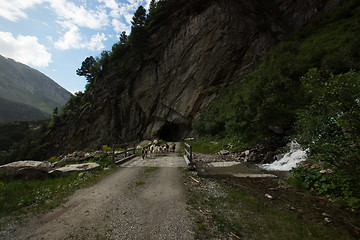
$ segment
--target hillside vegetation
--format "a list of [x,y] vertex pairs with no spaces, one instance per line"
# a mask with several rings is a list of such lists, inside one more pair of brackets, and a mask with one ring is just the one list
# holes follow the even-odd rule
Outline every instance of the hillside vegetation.
[[39,156],[40,151],[41,147],[41,142],[45,133],[47,130],[48,120],[40,120],[42,121],[15,122],[0,124],[0,165],[19,160],[29,159],[34,160],[42,160]]
[[[296,138],[305,147],[310,147],[309,161],[320,162],[321,169],[309,170],[303,167],[295,170],[293,180],[300,181],[302,186],[341,201],[344,201],[355,210],[360,208],[360,147],[359,143],[360,131],[359,125],[360,115],[360,77],[359,73],[360,67],[360,1],[354,0],[344,2],[340,7],[329,11],[302,28],[294,30],[292,34],[288,35],[278,46],[268,53],[266,59],[253,73],[249,74],[245,81],[231,88],[219,90],[219,96],[208,109],[201,114],[201,118],[194,124],[194,128],[200,135],[220,139],[227,139],[236,142],[240,145],[245,146],[265,141],[281,141]],[[322,169],[326,169],[326,173],[318,173]],[[274,131],[275,126],[279,131]]]
[[7,100],[0,97],[0,123],[4,123],[16,121],[20,120],[24,121],[39,120],[48,119],[51,117],[50,114],[47,114],[38,109],[25,104]]
[[[50,117],[56,107],[60,108],[62,106],[67,102],[71,95],[71,93],[64,89],[47,76],[36,70],[28,66],[5,57],[0,56],[0,94],[1,98],[12,102],[6,102],[2,100],[0,110],[12,116],[16,116],[16,120],[21,121],[44,119],[44,117],[39,118],[39,111],[43,112],[43,115]],[[29,108],[24,105],[28,105],[33,108],[38,109],[34,111],[34,118],[30,119]],[[1,117],[0,122],[5,122],[1,120],[4,119],[9,118],[9,120],[14,120],[11,116]],[[24,117],[20,115],[24,113]],[[23,107],[19,104],[24,104]],[[9,112],[11,109],[12,113]]]

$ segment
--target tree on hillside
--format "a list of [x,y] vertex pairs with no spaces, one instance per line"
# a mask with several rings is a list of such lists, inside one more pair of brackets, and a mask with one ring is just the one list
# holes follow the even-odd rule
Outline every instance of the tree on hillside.
[[133,17],[131,22],[132,24],[132,31],[134,28],[143,27],[144,27],[146,22],[146,10],[143,6],[139,6],[139,7],[135,13]]
[[131,30],[131,34],[129,38],[129,40],[134,49],[137,54],[141,59],[143,58],[143,54],[147,45],[148,35],[146,28],[145,28],[147,20],[146,9],[142,6],[140,6],[135,13],[133,17]]
[[119,38],[120,40],[120,44],[125,44],[127,41],[128,36],[127,36],[125,31],[123,31],[120,36]]
[[76,74],[80,76],[84,76],[87,80],[89,83],[93,81],[95,77],[92,72],[91,69],[94,64],[96,61],[94,57],[93,56],[89,56],[91,57],[87,57],[82,63],[82,66],[78,69],[76,70]]
[[149,21],[150,20],[154,14],[154,12],[156,8],[156,4],[155,0],[151,0],[149,7],[149,13],[147,17]]
[[155,0],[151,0],[149,7],[149,11],[150,11],[155,8],[156,4]]

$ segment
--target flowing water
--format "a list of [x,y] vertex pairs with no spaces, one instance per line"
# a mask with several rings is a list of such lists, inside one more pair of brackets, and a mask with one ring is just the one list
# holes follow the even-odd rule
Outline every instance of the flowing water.
[[200,176],[209,176],[242,177],[249,177],[254,178],[258,177],[262,178],[269,177],[274,177],[274,175],[281,178],[286,178],[290,176],[289,172],[292,168],[296,167],[298,163],[306,160],[308,149],[302,150],[301,146],[295,141],[292,141],[290,145],[290,150],[280,159],[270,164],[260,164],[262,165],[245,163],[233,162],[223,162],[201,163],[197,163],[196,166],[197,171]]
[[264,164],[260,166],[263,169],[270,171],[289,171],[293,168],[295,168],[298,164],[299,163],[306,160],[308,149],[304,150],[301,147],[294,139],[291,143],[289,152],[285,154],[282,158],[270,164]]

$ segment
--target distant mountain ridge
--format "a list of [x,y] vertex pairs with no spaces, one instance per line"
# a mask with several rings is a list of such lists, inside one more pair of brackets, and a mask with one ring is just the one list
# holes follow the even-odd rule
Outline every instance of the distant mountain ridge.
[[[34,113],[34,119],[29,118],[29,111],[30,107],[40,110],[43,114],[43,116],[50,116],[55,108],[63,106],[68,101],[72,94],[66,90],[42,73],[24,64],[17,62],[12,59],[6,58],[0,55],[0,97],[2,98],[0,107],[1,107],[0,111],[2,115],[0,118],[0,122],[12,121],[13,117],[7,116],[8,110],[12,109],[12,116],[18,116],[20,120],[32,120],[43,119],[40,113],[36,111]],[[20,103],[30,106],[27,107],[16,103]],[[22,118],[21,111],[25,111]],[[14,108],[10,107],[15,104]],[[14,113],[15,110],[20,112]],[[5,106],[5,101],[7,105]]]
[[0,123],[11,122],[20,120],[25,121],[41,120],[46,119],[51,117],[51,115],[43,112],[40,110],[31,106],[21,103],[8,100],[4,99],[0,97]]

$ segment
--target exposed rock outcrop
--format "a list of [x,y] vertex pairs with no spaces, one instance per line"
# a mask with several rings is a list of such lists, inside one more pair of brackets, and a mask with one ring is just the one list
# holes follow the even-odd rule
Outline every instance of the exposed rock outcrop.
[[96,171],[101,169],[101,167],[99,164],[95,163],[85,163],[81,164],[75,164],[67,165],[63,167],[57,168],[48,173],[54,176],[66,176],[76,172],[77,173],[83,172]]
[[[141,67],[135,76],[130,77],[126,82],[120,80],[115,70],[108,69],[101,80],[101,85],[93,95],[95,102],[90,106],[86,106],[81,113],[69,122],[65,129],[58,130],[56,146],[58,150],[71,152],[76,149],[92,149],[104,144],[108,144],[112,142],[127,142],[157,137],[167,140],[177,140],[191,135],[191,124],[216,96],[215,88],[227,86],[243,80],[246,75],[253,70],[256,64],[264,57],[265,53],[281,40],[290,28],[304,25],[321,11],[336,5],[340,0],[325,0],[321,1],[309,0],[238,1],[219,0],[221,1],[210,1],[205,9],[199,13],[188,16],[187,21],[183,22],[175,35],[156,53],[154,57]],[[152,42],[161,42],[162,32],[169,32],[177,23],[174,19],[175,14],[168,17],[167,25],[162,26],[159,30],[151,35]]]
[[21,175],[21,176],[37,178],[39,177],[43,177],[48,175],[48,171],[51,169],[51,165],[49,162],[45,161],[38,161],[27,160],[23,161],[19,161],[0,166],[0,174],[3,174],[9,176]]
[[14,162],[4,165],[0,166],[0,174],[7,176],[20,176],[30,178],[35,178],[48,177],[49,175],[54,176],[66,176],[71,174],[75,172],[79,173],[82,172],[87,172],[101,170],[101,166],[97,163],[70,164],[63,167],[55,168],[51,168],[53,167],[50,162],[44,161],[37,161],[28,160],[24,161],[18,161]]

